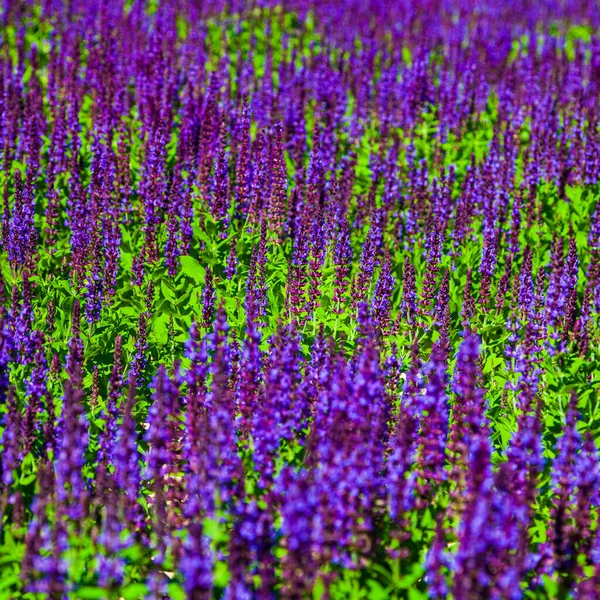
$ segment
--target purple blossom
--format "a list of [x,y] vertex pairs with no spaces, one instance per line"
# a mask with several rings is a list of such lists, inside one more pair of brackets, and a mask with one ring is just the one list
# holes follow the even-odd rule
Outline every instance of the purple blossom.
[[114,482],[122,494],[123,512],[125,520],[131,530],[136,531],[142,524],[142,512],[138,499],[138,495],[141,488],[140,457],[138,449],[138,439],[133,411],[136,401],[134,377],[130,376],[129,382],[128,397],[124,408],[122,421],[117,434],[117,440],[114,451]]

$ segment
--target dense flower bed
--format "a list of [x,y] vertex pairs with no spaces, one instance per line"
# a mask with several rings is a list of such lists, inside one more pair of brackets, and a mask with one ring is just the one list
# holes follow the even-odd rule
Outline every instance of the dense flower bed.
[[0,21],[0,189],[3,193],[0,264],[0,598],[189,598],[492,599],[600,597],[599,466],[600,162],[600,6],[592,1],[359,0],[228,2],[112,0],[5,0]]

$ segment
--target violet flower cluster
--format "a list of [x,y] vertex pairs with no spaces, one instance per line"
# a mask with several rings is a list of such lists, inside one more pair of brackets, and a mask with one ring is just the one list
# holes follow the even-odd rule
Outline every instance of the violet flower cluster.
[[0,8],[0,594],[10,599],[77,598],[301,599],[306,598],[592,599],[600,597],[600,477],[599,433],[600,353],[600,4],[578,0],[380,0],[250,0],[102,0],[5,0]]

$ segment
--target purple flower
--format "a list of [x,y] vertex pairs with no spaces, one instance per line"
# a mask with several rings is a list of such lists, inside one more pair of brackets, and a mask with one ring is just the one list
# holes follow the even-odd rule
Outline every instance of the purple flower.
[[148,426],[145,436],[148,447],[144,477],[153,493],[151,512],[155,537],[152,541],[154,553],[153,561],[157,565],[161,565],[165,558],[167,549],[171,544],[171,530],[177,522],[178,488],[173,484],[180,469],[178,452],[181,442],[181,429],[179,417],[179,391],[175,383],[168,377],[164,365],[160,365],[151,385],[154,389],[153,398],[154,402],[150,407],[148,415]]
[[102,549],[100,556],[98,558],[98,584],[104,588],[116,587],[123,584],[125,573],[125,559],[119,556],[119,552],[127,546],[121,539],[122,527],[120,522],[118,494],[113,488],[105,495],[105,502],[104,517],[102,525],[102,530],[98,538],[98,541]]
[[43,333],[37,330],[32,333],[31,338],[35,348],[35,351],[32,362],[32,369],[30,377],[25,382],[25,389],[27,396],[27,404],[22,428],[23,442],[23,454],[25,455],[34,447],[37,436],[38,427],[40,423],[43,413],[42,406],[42,400],[45,399],[48,393],[47,383],[48,373],[48,366],[45,355],[44,341],[45,341]]
[[345,213],[340,216],[338,230],[336,234],[333,254],[333,258],[335,266],[335,281],[332,302],[334,306],[332,309],[336,314],[342,314],[344,309],[345,297],[348,286],[348,279],[351,272],[351,268],[353,255],[352,248],[350,241],[350,228]]
[[304,470],[296,474],[290,466],[284,468],[277,478],[277,490],[283,500],[281,509],[282,517],[282,531],[286,552],[282,561],[284,585],[283,594],[289,597],[298,593],[309,593],[313,586],[319,563],[315,560],[316,554],[320,549],[318,543],[319,526],[318,521],[319,495],[310,473]]
[[102,248],[99,234],[96,234],[92,245],[93,249],[92,269],[86,283],[86,294],[85,312],[87,321],[91,324],[99,322],[101,317],[102,307],[102,303],[104,295],[104,280],[102,272]]
[[69,378],[64,384],[63,407],[59,421],[58,450],[58,456],[56,462],[57,498],[60,504],[65,507],[68,518],[75,520],[81,519],[87,511],[87,486],[84,476],[83,471],[88,440],[88,425],[84,407],[83,374],[83,344],[79,336],[79,303],[76,301],[73,311],[72,337],[69,343],[69,353],[67,357],[66,370]]
[[11,315],[13,318],[12,326],[14,329],[14,340],[12,346],[17,355],[16,358],[21,364],[27,364],[29,356],[33,354],[35,350],[32,337],[33,323],[35,317],[33,307],[34,291],[29,272],[25,269],[22,273],[22,301],[20,309],[17,314],[16,294],[18,289],[16,285],[13,289],[13,303],[11,307]]
[[467,270],[465,284],[463,291],[462,322],[464,326],[469,326],[472,318],[475,312],[475,302],[473,294],[472,285],[473,281],[472,276],[472,270],[469,266]]
[[236,242],[234,238],[232,238],[230,252],[227,259],[227,263],[225,271],[225,276],[230,282],[236,274],[237,270],[238,263],[236,247]]
[[54,474],[51,463],[45,462],[40,465],[38,472],[38,488],[32,504],[33,516],[28,528],[26,539],[26,548],[22,568],[22,575],[28,592],[45,594],[51,597],[66,598],[68,565],[62,554],[67,550],[68,541],[67,532],[63,522],[58,518],[52,523],[48,515],[52,512],[49,508],[56,510],[56,503]]
[[405,259],[403,267],[403,278],[402,297],[400,309],[398,316],[397,326],[399,323],[401,318],[406,320],[409,324],[413,323],[417,308],[416,286],[415,269],[408,255]]
[[20,170],[14,170],[14,207],[8,228],[8,242],[7,247],[9,260],[14,266],[21,267],[34,264],[35,251],[37,240],[37,233],[34,222],[35,204],[32,181],[33,171],[27,170],[27,182],[24,186]]
[[454,574],[452,592],[456,598],[504,597],[516,600],[522,596],[519,584],[519,565],[513,564],[513,551],[518,547],[519,537],[518,521],[511,499],[494,489],[491,468],[491,445],[485,433],[473,438],[470,444],[469,453],[470,482],[467,491],[466,507],[458,531],[458,546],[451,563]]
[[266,132],[263,131],[258,134],[253,146],[252,157],[251,163],[254,167],[250,191],[248,213],[248,222],[251,227],[259,223],[263,214],[264,206],[265,201],[269,200],[271,193],[271,175],[272,171],[271,158]]
[[108,387],[108,392],[106,400],[106,407],[103,415],[104,423],[104,429],[100,431],[99,436],[98,462],[99,468],[98,474],[100,479],[107,474],[109,465],[113,464],[114,460],[116,434],[118,414],[119,414],[118,405],[122,392],[123,382],[122,347],[122,339],[119,334],[115,340],[114,356],[112,369]]
[[424,481],[425,491],[432,484],[438,484],[446,479],[445,464],[445,454],[449,412],[446,392],[447,382],[447,367],[444,350],[440,342],[433,346],[429,363],[425,365],[423,371],[427,378],[427,382],[424,395],[417,400],[421,408],[419,436],[421,440],[417,460],[419,475]]
[[147,334],[147,327],[150,313],[146,311],[140,313],[138,320],[138,330],[135,343],[135,353],[132,359],[130,367],[129,375],[136,383],[137,386],[146,368],[148,347]]
[[211,268],[207,265],[206,270],[204,288],[202,296],[202,301],[203,305],[202,310],[202,326],[206,329],[210,329],[214,316],[216,296],[213,281],[213,276]]
[[14,481],[13,471],[18,467],[20,461],[21,451],[21,441],[20,437],[21,429],[21,412],[16,403],[14,386],[10,386],[8,394],[8,398],[6,404],[6,413],[3,418],[3,431],[0,440],[2,451],[0,455],[0,481],[3,493],[7,493]]
[[435,312],[436,316],[436,324],[439,328],[441,349],[446,357],[450,349],[450,338],[449,340],[451,322],[450,301],[450,291],[449,274],[446,270],[442,279],[438,293]]
[[[360,302],[366,298],[375,268],[378,251],[378,239],[381,233],[377,223],[373,222],[367,234],[363,247],[358,267],[358,271],[354,279],[352,287],[352,294],[353,306],[356,308]],[[372,219],[375,221],[375,214]]]
[[117,437],[114,452],[114,482],[122,494],[123,512],[124,519],[131,531],[137,531],[142,524],[142,511],[138,500],[141,487],[140,456],[138,449],[138,438],[133,410],[136,402],[136,390],[134,377],[130,376],[127,400],[123,412],[122,422],[117,433]]
[[251,321],[247,327],[247,335],[242,344],[241,373],[236,392],[236,402],[238,415],[238,426],[242,438],[246,439],[250,432],[254,415],[259,401],[262,379],[262,371],[263,357],[260,347],[261,337],[258,329]]
[[185,514],[190,518],[195,518],[197,514],[212,513],[214,509],[214,493],[213,482],[209,480],[208,472],[209,468],[207,447],[209,440],[207,400],[207,384],[210,366],[206,339],[201,339],[199,328],[194,322],[190,329],[190,337],[186,342],[185,355],[192,362],[186,375],[187,389],[185,423],[185,434],[183,444],[183,456],[186,462],[186,490],[188,495],[184,510]]
[[430,309],[431,302],[433,301],[439,268],[441,263],[442,255],[443,234],[436,229],[429,234],[427,241],[426,269],[423,282],[420,303],[421,310],[427,313]]
[[225,148],[225,138],[224,140],[225,130],[224,123],[222,123],[220,137],[222,138],[220,142],[221,147],[218,152],[214,168],[213,191],[211,202],[211,210],[213,218],[218,222],[222,222],[222,235],[226,235],[227,223],[227,218],[229,207],[229,188],[228,157]]
[[391,301],[396,281],[392,274],[391,260],[388,252],[386,252],[383,261],[371,304],[371,309],[374,327],[380,331],[388,328],[390,323]]
[[533,268],[532,262],[533,260],[533,253],[532,249],[529,245],[524,249],[523,258],[519,275],[518,302],[522,312],[525,315],[530,315],[533,309],[534,301],[534,293]]
[[577,563],[579,554],[587,555],[591,549],[591,538],[592,507],[598,504],[598,487],[600,476],[600,464],[597,448],[588,436],[584,442],[577,428],[577,396],[573,392],[567,414],[564,434],[558,439],[556,448],[557,456],[553,464],[551,479],[554,496],[551,514],[551,538],[554,568],[558,575],[561,589],[568,590],[573,586],[576,577],[582,577],[581,566]]
[[184,581],[184,588],[188,597],[197,600],[208,600],[212,598],[213,582],[213,569],[214,559],[210,544],[210,538],[204,534],[202,522],[191,522],[188,527],[188,532],[183,544],[183,555],[179,565]]
[[306,416],[307,407],[299,388],[302,374],[302,362],[299,337],[293,325],[281,330],[271,340],[271,354],[265,362],[265,387],[264,396],[256,407],[252,421],[252,435],[254,450],[254,462],[260,474],[260,484],[267,489],[272,483],[276,457],[282,441],[292,442]]
[[[478,364],[480,343],[478,337],[469,330],[465,330],[464,339],[458,350],[452,387],[454,399],[451,405],[451,415],[447,449],[451,470],[448,478],[455,483],[455,492],[458,496],[465,488],[469,473],[467,472],[471,441],[477,438],[487,435],[489,431],[485,415],[485,392],[481,386],[482,375]],[[462,504],[462,500],[457,496],[458,505]]]
[[232,501],[236,480],[243,476],[241,472],[242,464],[237,452],[237,448],[234,424],[235,412],[234,396],[229,384],[230,367],[229,362],[229,351],[227,343],[227,333],[229,328],[223,307],[219,307],[216,317],[213,332],[208,338],[209,350],[213,357],[210,371],[212,378],[212,383],[206,401],[208,413],[208,438],[210,442],[207,448],[207,476],[217,492],[220,503],[226,506]]
[[269,201],[268,214],[268,221],[270,230],[279,238],[282,234],[287,200],[287,178],[283,144],[283,125],[279,120],[274,127],[272,154],[272,175],[271,196]]
[[240,137],[241,137],[236,165],[236,206],[242,216],[246,216],[249,208],[251,177],[250,166],[251,143],[250,130],[250,114],[248,101],[245,96],[243,104],[240,129],[241,130]]

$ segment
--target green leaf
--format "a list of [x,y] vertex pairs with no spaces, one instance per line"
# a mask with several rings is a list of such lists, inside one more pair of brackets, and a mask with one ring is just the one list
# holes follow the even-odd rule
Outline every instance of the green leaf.
[[167,281],[163,280],[161,283],[161,292],[163,297],[171,302],[175,302],[176,298],[176,295],[174,291],[170,286]]
[[35,460],[32,454],[28,453],[24,458],[21,464],[21,474],[20,478],[19,483],[24,486],[31,484],[36,478],[36,469]]
[[11,596],[4,596],[4,597],[13,599],[14,597],[11,592],[10,588],[16,585],[20,582],[20,578],[19,574],[10,575],[10,576],[3,574],[0,580],[0,591],[8,590]]
[[168,339],[169,313],[163,313],[158,316],[154,321],[153,326],[153,332],[155,336],[159,343],[163,344],[167,343]]
[[221,588],[225,588],[228,583],[230,578],[230,574],[226,564],[221,562],[217,562],[215,566],[214,577],[214,581],[216,586]]
[[313,600],[320,600],[324,596],[326,592],[326,588],[322,579],[322,578],[318,577],[315,582],[313,589]]
[[120,593],[124,600],[137,600],[142,597],[144,597],[148,593],[148,589],[146,585],[142,583],[135,583],[129,585],[121,590]]
[[548,592],[548,598],[558,598],[558,593],[559,587],[557,583],[551,579],[548,575],[543,575],[543,585],[544,589]]
[[168,586],[169,597],[173,600],[185,600],[186,597],[184,589],[178,583],[170,582]]
[[389,598],[390,589],[384,587],[378,582],[374,580],[368,580],[367,584],[369,588],[369,596],[368,596],[370,600],[385,600]]
[[101,588],[88,586],[77,589],[77,597],[83,600],[99,600],[106,599],[109,597],[106,591]]
[[183,274],[187,276],[192,278],[196,284],[200,283],[204,280],[205,274],[205,268],[201,265],[199,261],[192,257],[187,255],[181,257],[181,269]]

